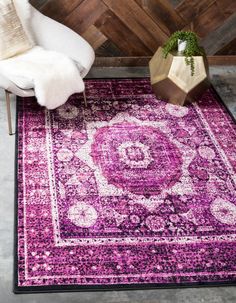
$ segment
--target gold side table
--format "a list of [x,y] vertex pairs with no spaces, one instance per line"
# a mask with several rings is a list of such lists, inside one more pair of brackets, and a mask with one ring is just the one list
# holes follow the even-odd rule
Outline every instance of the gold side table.
[[185,57],[177,54],[177,53],[168,54],[166,60],[163,55],[163,51],[160,46],[149,63],[151,82],[153,90],[157,98],[164,99],[173,104],[183,105],[187,102],[190,101],[190,102],[198,99],[210,85],[209,78],[209,70],[207,60],[204,56],[194,56],[194,61],[195,69],[194,74],[192,77],[190,66],[187,66],[185,62]]

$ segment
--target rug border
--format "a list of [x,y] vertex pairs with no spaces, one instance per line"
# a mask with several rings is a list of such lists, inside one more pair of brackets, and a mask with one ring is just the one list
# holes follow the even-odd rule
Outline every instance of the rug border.
[[[232,286],[236,286],[236,282],[221,281],[223,282],[203,282],[179,283],[161,284],[157,283],[137,284],[126,285],[128,284],[102,285],[72,285],[66,285],[44,286],[18,286],[18,136],[18,119],[19,101],[21,97],[16,96],[16,110],[15,153],[15,174],[14,205],[15,203],[14,212],[14,251],[13,255],[14,259],[13,278],[13,293],[17,294],[48,293],[54,292],[56,293],[96,291],[114,291],[154,289],[175,289],[188,288],[209,287]],[[212,90],[216,97],[223,106],[232,119],[235,124],[236,120],[235,118],[212,84],[210,88]],[[111,78],[89,79],[87,80],[107,80],[118,79],[122,80],[137,79],[150,79],[147,77],[141,77],[137,78]]]

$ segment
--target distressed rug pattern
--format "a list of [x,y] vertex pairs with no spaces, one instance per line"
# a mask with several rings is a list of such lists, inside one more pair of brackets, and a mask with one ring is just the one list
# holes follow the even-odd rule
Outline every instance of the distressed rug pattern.
[[149,81],[145,79],[127,80],[86,80],[88,107],[83,107],[81,95],[73,95],[63,107],[51,112],[39,107],[33,98],[18,98],[18,218],[16,226],[18,234],[15,291],[112,288],[186,285],[210,283],[234,283],[236,278],[236,237],[235,233],[236,217],[236,128],[233,120],[212,90],[207,91],[200,101],[182,108],[156,99],[152,93]]

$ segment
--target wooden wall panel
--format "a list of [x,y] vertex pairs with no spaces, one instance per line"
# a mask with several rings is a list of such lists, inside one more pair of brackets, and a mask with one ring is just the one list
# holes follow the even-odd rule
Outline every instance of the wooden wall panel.
[[137,55],[147,55],[151,53],[150,49],[143,43],[142,43],[141,39],[132,32],[113,12],[109,10],[103,13],[99,19],[95,22],[95,26],[119,48],[124,52],[130,56]]
[[39,0],[41,1],[35,0],[31,0],[30,2],[44,13],[49,16],[52,16],[56,21],[64,23],[64,21],[69,14],[73,12],[73,11],[77,6],[83,2],[83,0],[59,0],[55,1],[51,0]]
[[177,6],[176,11],[183,18],[189,23],[191,22],[202,13],[207,10],[210,6],[211,4],[215,2],[215,0],[184,0],[186,1],[181,1],[179,5]]
[[97,49],[104,44],[108,39],[96,26],[92,25],[83,33],[83,36],[86,40],[91,42],[91,46],[95,49]]
[[223,55],[227,53],[227,54],[233,56],[231,55],[235,55],[236,45],[236,38],[227,44],[222,48],[218,51],[217,51],[216,55]]
[[136,0],[139,4],[153,19],[162,29],[167,35],[169,35],[180,28],[183,28],[186,23],[186,21],[176,12],[174,8],[168,1],[164,0]]
[[42,7],[47,1],[48,0],[30,0],[29,2],[34,6],[38,8]]
[[153,21],[151,17],[147,14],[145,12],[134,0],[121,0],[117,1],[111,0],[102,0],[112,12],[142,41],[145,46],[153,52],[157,49],[158,45],[164,43],[168,37],[159,26],[158,24]]
[[232,15],[232,14],[236,12],[236,1],[234,0],[221,0],[217,1],[217,2],[220,8],[223,12],[226,18],[227,18]]
[[225,19],[225,17],[217,2],[213,2],[209,8],[209,9],[205,11],[196,18],[194,20],[192,24],[192,28],[198,35],[198,36],[202,38],[206,36],[211,32],[218,28],[220,25],[224,23]]
[[188,29],[194,30],[198,34],[200,42],[206,49],[208,55],[236,55],[235,43],[236,39],[236,0],[29,0],[33,5],[42,12],[52,18],[63,23],[84,37],[93,47],[96,50],[97,56],[120,56],[150,56],[154,53],[158,46],[163,44],[167,39],[170,34],[177,30]]
[[[127,53],[123,51],[114,44],[111,40],[107,40],[106,42],[102,44],[99,48],[96,49],[96,57],[112,58],[123,57],[127,57]],[[135,58],[137,58],[136,56]]]
[[208,55],[214,55],[227,45],[231,43],[232,39],[232,37],[235,38],[236,36],[236,25],[235,27],[236,21],[236,13],[231,16],[224,22],[222,26],[219,27],[214,31],[208,34],[201,42],[204,47],[205,48]]
[[81,34],[82,34],[93,24],[99,19],[101,19],[102,14],[108,10],[105,4],[100,0],[85,0],[79,5],[65,18],[65,22],[64,23],[75,31]]

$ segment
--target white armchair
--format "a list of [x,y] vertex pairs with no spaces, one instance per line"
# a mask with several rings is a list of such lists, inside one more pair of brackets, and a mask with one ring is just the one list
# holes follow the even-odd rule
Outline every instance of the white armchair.
[[[84,78],[89,71],[94,61],[95,57],[94,51],[87,41],[86,41],[79,35],[67,27],[44,15],[31,6],[31,27],[33,36],[37,45],[44,47],[45,49],[52,50],[63,53],[75,61],[80,72],[81,77]],[[0,73],[0,88],[4,88],[6,95],[6,100],[9,132],[9,134],[12,134],[12,129],[10,105],[10,93],[14,94],[18,96],[25,97],[34,96],[34,83],[26,82],[20,87],[15,84]],[[84,99],[86,104],[86,97],[84,91]]]

